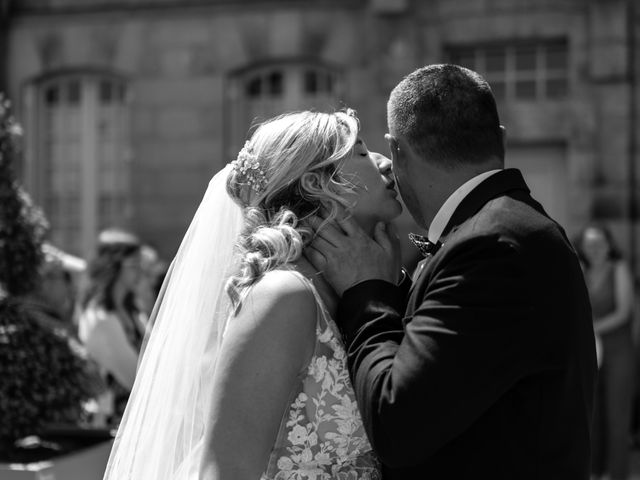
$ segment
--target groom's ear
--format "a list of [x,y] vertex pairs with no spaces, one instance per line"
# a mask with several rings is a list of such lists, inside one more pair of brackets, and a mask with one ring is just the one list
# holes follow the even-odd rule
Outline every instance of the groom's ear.
[[387,140],[389,147],[392,160],[394,164],[398,161],[399,144],[398,140],[393,136],[388,133],[384,135],[386,140]]

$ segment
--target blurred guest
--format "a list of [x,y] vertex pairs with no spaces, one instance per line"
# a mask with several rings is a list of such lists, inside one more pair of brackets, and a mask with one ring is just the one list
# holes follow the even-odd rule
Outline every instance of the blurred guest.
[[595,332],[600,341],[601,364],[594,408],[592,465],[595,478],[605,478],[613,480],[627,479],[629,472],[629,436],[634,378],[633,350],[631,330],[633,303],[633,280],[628,266],[622,258],[609,229],[601,225],[589,225],[581,232],[576,245],[583,262],[586,282],[590,294]]
[[22,298],[22,303],[40,323],[54,330],[63,330],[65,334],[76,337],[76,330],[72,320],[75,300],[75,290],[71,274],[66,268],[59,250],[49,246],[43,246],[44,260],[39,269],[39,277],[34,290]]
[[145,314],[148,317],[152,311],[161,286],[162,280],[166,271],[166,265],[164,261],[160,259],[159,255],[156,249],[150,245],[144,243],[141,247],[142,272],[140,282],[138,283],[137,292],[140,308]]
[[[86,350],[78,339],[76,326],[73,320],[75,297],[75,289],[71,272],[81,265],[83,261],[47,244],[43,244],[44,254],[33,289],[19,298],[20,308],[27,314],[28,318],[33,319],[42,330],[34,330],[34,332],[46,332],[47,336],[40,339],[40,343],[46,341],[49,348],[50,361],[53,357],[57,363],[56,374],[74,375],[74,380],[70,382],[61,381],[59,385],[50,385],[61,396],[66,398],[81,391],[83,396],[91,392],[92,396],[85,401],[82,411],[70,410],[68,416],[64,416],[65,422],[84,424],[91,421],[98,398],[106,392],[105,383],[98,366],[89,356]],[[65,365],[61,371],[60,365]],[[55,375],[50,370],[50,375]]]
[[73,324],[75,334],[77,337],[79,310],[79,293],[85,283],[87,268],[87,263],[85,259],[70,254],[48,243],[44,243],[42,247],[45,257],[50,257],[55,258],[61,263],[64,270],[64,276],[67,283],[66,290],[66,294],[70,297],[66,301],[69,316]]
[[126,231],[111,229],[102,232],[99,237],[96,257],[89,263],[87,285],[81,303],[81,311],[79,321],[79,335],[91,357],[99,364],[111,389],[111,397],[103,399],[103,409],[110,423],[117,423],[123,411],[134,381],[139,353],[143,338],[145,321],[139,307],[139,301],[136,296],[136,290],[142,274],[141,244],[136,236]]

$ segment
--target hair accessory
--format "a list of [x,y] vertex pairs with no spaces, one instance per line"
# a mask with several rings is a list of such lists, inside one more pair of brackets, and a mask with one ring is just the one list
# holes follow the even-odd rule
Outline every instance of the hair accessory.
[[259,193],[266,188],[267,180],[264,170],[261,167],[257,155],[254,154],[249,144],[249,141],[247,141],[237,156],[236,160],[232,161],[231,164],[236,172],[245,177],[246,183],[250,185],[253,190]]

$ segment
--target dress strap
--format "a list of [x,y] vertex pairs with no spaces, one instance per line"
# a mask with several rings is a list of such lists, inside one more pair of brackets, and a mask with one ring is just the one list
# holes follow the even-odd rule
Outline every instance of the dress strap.
[[322,318],[325,324],[332,324],[329,320],[331,317],[328,311],[325,303],[316,288],[312,281],[297,270],[291,269],[289,271],[301,280],[301,281],[306,287],[314,296],[316,303],[318,307],[319,318]]

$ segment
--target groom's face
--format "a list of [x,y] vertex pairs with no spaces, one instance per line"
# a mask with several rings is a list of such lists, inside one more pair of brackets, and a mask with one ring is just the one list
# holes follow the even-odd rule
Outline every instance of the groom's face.
[[414,219],[419,226],[426,228],[425,221],[418,198],[414,189],[412,180],[414,176],[410,169],[411,155],[408,146],[403,146],[399,139],[390,134],[386,134],[385,137],[388,142],[391,154],[393,167],[393,172],[398,190],[404,203]]

